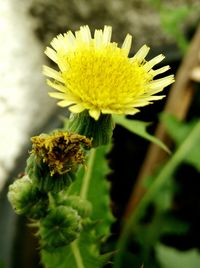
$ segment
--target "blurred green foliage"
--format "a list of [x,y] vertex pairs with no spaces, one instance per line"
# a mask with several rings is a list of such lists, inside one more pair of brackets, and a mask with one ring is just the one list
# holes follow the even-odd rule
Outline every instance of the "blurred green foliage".
[[162,268],[187,268],[191,267],[192,268],[196,268],[200,267],[200,253],[195,249],[189,250],[185,252],[180,251],[173,248],[168,247],[161,244],[158,244],[156,247],[156,254]]
[[184,31],[183,26],[184,21],[191,17],[193,13],[195,10],[195,6],[191,4],[190,3],[186,4],[179,5],[175,8],[168,7],[166,3],[165,3],[161,0],[147,0],[150,4],[152,7],[156,9],[160,16],[160,19],[161,25],[164,31],[173,38],[179,48],[181,53],[183,54],[186,52],[188,45],[188,40]]
[[[174,179],[175,173],[177,169],[183,162],[191,165],[199,171],[200,147],[200,121],[197,120],[185,123],[181,123],[171,116],[164,114],[162,116],[162,120],[165,124],[169,133],[175,141],[176,148],[175,151],[169,160],[161,167],[157,170],[156,174],[149,179],[149,183],[147,187],[147,191],[138,206],[125,225],[118,243],[119,252],[116,256],[114,266],[116,268],[121,268],[126,260],[129,260],[130,267],[140,267],[144,263],[144,267],[159,268],[172,268],[171,263],[182,263],[181,256],[184,255],[172,248],[168,248],[162,245],[162,238],[167,235],[171,235],[176,234],[180,236],[188,232],[189,227],[189,223],[178,218],[173,212],[174,200],[174,196],[179,190]],[[187,264],[189,260],[191,260],[191,266],[184,266],[189,267],[197,268],[200,266],[193,266],[192,262],[197,263],[200,257],[200,253],[193,256],[189,251],[185,253],[188,257]],[[167,262],[165,261],[166,256],[172,259]],[[183,267],[179,265],[175,267]]]

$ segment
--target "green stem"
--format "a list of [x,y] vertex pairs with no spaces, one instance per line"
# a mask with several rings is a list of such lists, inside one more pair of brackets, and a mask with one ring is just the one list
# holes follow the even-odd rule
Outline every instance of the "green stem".
[[[87,169],[84,175],[82,182],[82,184],[80,192],[80,197],[83,199],[87,199],[87,195],[90,182],[91,178],[92,169],[96,153],[96,151],[95,149],[91,149],[89,157],[87,164]],[[84,268],[83,260],[82,259],[77,242],[77,240],[72,243],[71,244],[72,253],[73,253],[77,266],[77,268]]]
[[200,132],[200,123],[199,121],[176,152],[164,167],[159,174],[153,183],[140,202],[138,206],[134,212],[126,223],[121,234],[121,236],[118,242],[117,248],[120,249],[119,253],[117,254],[115,259],[114,268],[120,268],[122,264],[122,258],[123,254],[126,249],[127,244],[135,226],[141,217],[142,213],[158,191],[172,174],[177,166],[181,163],[190,151],[192,147],[196,145],[197,141],[199,140]]
[[84,268],[84,267],[83,261],[77,244],[77,241],[75,241],[71,243],[71,248],[77,265],[77,268]]
[[96,151],[93,147],[93,149],[91,149],[87,165],[87,169],[83,178],[83,181],[80,193],[80,197],[83,199],[87,199],[87,195],[90,181],[91,177],[92,169],[96,153]]

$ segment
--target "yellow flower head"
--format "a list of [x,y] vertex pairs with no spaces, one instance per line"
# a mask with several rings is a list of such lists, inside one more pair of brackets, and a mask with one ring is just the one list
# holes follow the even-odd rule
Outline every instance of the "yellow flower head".
[[64,107],[69,106],[69,110],[74,113],[79,113],[85,110],[89,111],[90,116],[97,120],[101,113],[106,114],[134,114],[138,112],[138,108],[149,104],[153,101],[165,97],[153,95],[162,91],[165,87],[174,82],[174,77],[171,75],[155,80],[154,77],[168,70],[170,66],[166,66],[156,70],[151,69],[165,58],[162,54],[148,61],[144,59],[150,50],[145,44],[133,57],[129,58],[128,55],[131,47],[132,37],[128,34],[125,39],[121,48],[118,47],[117,43],[111,41],[112,28],[106,25],[103,30],[95,30],[93,38],[88,26],[82,26],[79,31],[75,32],[75,36],[70,30],[65,35],[59,34],[51,43],[52,48],[48,47],[45,52],[48,57],[58,65],[59,71],[57,71],[44,65],[44,74],[54,80],[48,80],[48,84],[60,92],[50,92],[49,96],[59,99],[58,105]]

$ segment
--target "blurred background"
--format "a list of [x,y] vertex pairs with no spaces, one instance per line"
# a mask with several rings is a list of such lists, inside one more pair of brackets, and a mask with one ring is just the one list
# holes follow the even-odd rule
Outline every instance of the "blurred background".
[[[43,52],[45,48],[55,35],[71,30],[75,31],[82,25],[88,24],[92,31],[105,25],[111,25],[113,29],[112,40],[117,42],[121,45],[127,33],[133,34],[132,55],[145,43],[152,48],[148,57],[151,58],[158,54],[162,53],[167,57],[162,65],[170,64],[171,68],[170,73],[176,73],[186,53],[192,39],[197,29],[200,17],[200,0],[109,0],[105,1],[97,0],[56,0],[6,0],[0,2],[0,135],[0,268],[12,268],[39,267],[36,251],[37,243],[27,227],[24,219],[16,217],[8,204],[6,196],[8,186],[19,172],[23,172],[30,147],[30,137],[43,132],[47,132],[62,124],[60,116],[67,115],[67,111],[56,106],[55,101],[49,98],[47,93],[48,89],[42,74],[42,66],[47,60]],[[109,177],[111,184],[111,193],[113,212],[117,219],[112,231],[114,235],[107,244],[112,248],[118,237],[120,230],[120,223],[135,183],[144,161],[149,143],[121,128],[117,127],[114,134],[114,146],[112,151],[109,155],[110,163],[113,172]],[[174,205],[170,212],[180,219],[180,225],[176,225],[182,232],[174,232],[162,237],[162,241],[166,246],[176,248],[177,252],[200,248],[200,234],[199,230],[200,218],[200,181],[198,169],[188,164],[181,164],[175,172],[176,190],[173,195]],[[166,99],[144,109],[133,118],[154,123],[149,130],[152,134],[156,127],[159,113],[163,110]],[[192,97],[185,117],[185,121],[200,117],[200,97],[199,84],[195,82],[195,92]],[[130,250],[134,254],[141,255],[141,245],[147,242],[141,237],[137,239],[133,239]],[[147,267],[173,268],[160,261],[155,261],[152,252],[152,259]],[[200,267],[200,257],[194,251],[195,264],[188,266],[173,266],[177,268],[189,267],[194,268]],[[132,263],[135,261],[135,267],[139,267],[140,260],[131,259],[130,264],[123,267],[131,267]],[[170,254],[161,247],[159,254],[169,258]],[[165,93],[168,95],[168,89]]]

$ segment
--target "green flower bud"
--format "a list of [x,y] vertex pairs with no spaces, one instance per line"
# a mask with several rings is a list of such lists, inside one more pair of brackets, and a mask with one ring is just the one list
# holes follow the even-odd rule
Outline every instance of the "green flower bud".
[[41,238],[41,247],[47,250],[52,250],[56,248],[68,245],[70,243],[79,237],[80,232],[82,228],[81,222],[81,218],[78,214],[76,210],[72,209],[71,207],[63,206],[59,206],[51,210],[47,216],[41,220],[39,230],[39,234]]
[[38,219],[46,215],[46,213],[48,205],[48,198],[47,194],[40,192],[38,188],[34,186],[32,181],[31,181],[27,175],[25,175],[25,176],[21,178],[16,180],[13,184],[9,186],[8,199],[16,213],[17,214],[21,215],[25,215],[30,218],[34,219]]
[[60,202],[64,205],[70,206],[71,207],[76,210],[77,210],[78,214],[83,218],[86,218],[90,216],[92,209],[92,205],[88,200],[82,199],[78,196],[69,196],[62,201]]
[[66,127],[67,130],[73,132],[78,133],[92,139],[92,145],[93,147],[97,147],[103,145],[109,144],[111,140],[113,132],[114,127],[114,123],[110,114],[101,114],[98,120],[96,120],[89,115],[88,111],[83,111],[83,112],[76,114],[72,114],[67,122]]

